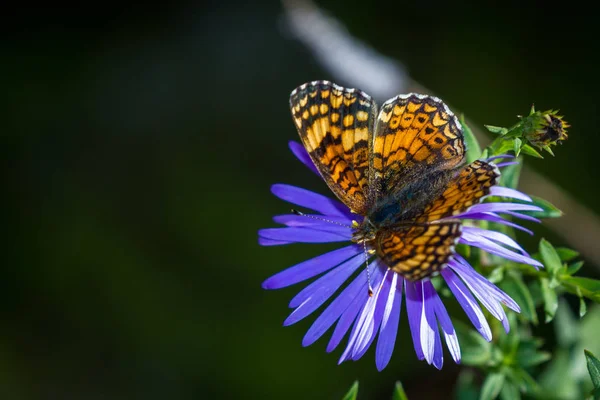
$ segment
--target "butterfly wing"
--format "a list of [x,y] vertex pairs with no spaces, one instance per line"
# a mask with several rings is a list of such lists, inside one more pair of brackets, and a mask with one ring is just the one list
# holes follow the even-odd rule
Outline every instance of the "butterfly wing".
[[371,187],[378,192],[379,197],[388,196],[395,191],[401,190],[404,185],[428,175],[433,172],[451,169],[463,162],[465,155],[465,148],[461,127],[456,117],[440,99],[428,95],[409,94],[395,97],[384,103],[378,116],[374,136],[371,181]]
[[453,253],[455,244],[460,235],[460,221],[450,218],[466,211],[473,205],[479,202],[490,193],[490,189],[496,182],[500,174],[495,165],[479,160],[461,168],[457,174],[447,184],[441,195],[434,199],[416,219],[408,223],[400,224],[395,228],[383,230],[377,239],[377,253],[388,266],[408,279],[417,280],[430,275],[439,270],[446,264]]
[[447,220],[434,223],[413,225],[381,232],[376,239],[377,254],[387,266],[407,279],[414,281],[424,278],[441,269],[448,261],[454,250],[454,246],[460,235],[462,225],[456,220]]
[[293,118],[301,139],[310,156],[323,178],[335,195],[353,211],[364,215],[368,209],[369,158],[376,112],[377,107],[371,98],[362,91],[344,88],[327,81],[314,81],[300,86],[291,93],[290,104]]
[[489,195],[491,187],[495,185],[500,175],[498,168],[494,165],[480,160],[477,160],[461,169],[458,176],[450,181],[441,195],[427,206],[420,217],[416,218],[418,222],[433,221],[448,217],[457,215],[466,211],[473,205],[479,203],[485,196]]

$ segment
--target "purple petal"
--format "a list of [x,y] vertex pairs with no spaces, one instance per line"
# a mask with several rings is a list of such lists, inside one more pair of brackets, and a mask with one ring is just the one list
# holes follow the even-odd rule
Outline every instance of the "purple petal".
[[315,321],[305,335],[302,344],[304,346],[309,346],[322,336],[338,319],[349,306],[354,298],[360,295],[361,291],[367,294],[367,283],[363,275],[359,274],[350,285],[347,286],[332,302]]
[[505,187],[495,186],[490,189],[490,195],[496,196],[503,197],[513,198],[525,201],[532,202],[531,198],[525,194],[517,190]]
[[518,213],[517,212],[507,211],[502,212],[504,213],[520,219],[531,221],[539,223],[541,222],[541,220],[532,216],[527,215]]
[[501,154],[503,155],[499,155],[491,157],[486,159],[486,162],[490,162],[497,159],[506,159],[506,158],[510,159],[515,158],[513,155],[507,154]]
[[323,243],[349,241],[351,237],[350,233],[331,232],[316,230],[311,228],[301,227],[292,227],[288,228],[273,228],[259,229],[258,234],[263,238],[281,241],[285,241],[299,243]]
[[[473,325],[487,341],[491,341],[492,337],[491,330],[485,317],[478,304],[470,292],[458,276],[449,268],[443,268],[441,273],[453,294],[465,312],[467,316]],[[455,260],[451,260],[451,263]]]
[[258,241],[259,245],[264,246],[274,246],[290,244],[295,242],[276,240],[269,239],[262,237],[258,236]]
[[435,314],[437,318],[444,333],[445,340],[449,351],[455,363],[460,363],[461,356],[460,347],[458,341],[457,335],[455,331],[452,323],[444,305],[439,297],[436,292],[434,299],[434,306]]
[[519,162],[513,161],[511,162],[502,162],[495,165],[499,168],[500,168],[512,165],[516,165],[520,163]]
[[466,244],[474,247],[478,247],[488,252],[513,261],[539,267],[544,266],[536,260],[509,250],[485,238],[478,237],[473,240],[469,239],[468,235],[464,235],[459,239],[459,243]]
[[434,332],[434,350],[432,363],[436,369],[441,370],[443,366],[443,352],[441,340],[439,330],[436,325]]
[[380,372],[386,367],[390,360],[392,355],[396,339],[401,309],[403,279],[398,274],[394,273],[392,277],[392,281],[380,329],[379,337],[376,349],[376,367]]
[[533,231],[532,231],[517,224],[507,220],[493,213],[477,213],[475,214],[470,214],[468,218],[474,220],[483,220],[501,224],[506,225],[533,235]]
[[[331,352],[337,347],[344,336],[369,298],[367,292],[363,296],[359,291],[359,295],[355,297],[355,298],[343,314],[338,322],[326,349],[327,352]],[[382,268],[377,267],[372,269],[371,279],[374,284],[381,281],[383,275]]]
[[518,250],[525,255],[528,255],[522,247],[515,241],[511,238],[504,234],[500,232],[484,229],[476,227],[464,226],[462,230],[463,236],[469,239],[467,240],[475,241],[482,237],[503,244],[512,248]]
[[312,227],[315,229],[321,229],[320,226],[328,227],[332,226],[344,228],[351,228],[352,221],[346,217],[334,216],[329,216],[325,218],[321,215],[305,214],[303,215],[289,214],[281,215],[273,217],[273,220],[278,223],[288,226],[307,226]]
[[432,301],[433,293],[435,293],[433,286],[429,280],[416,282],[417,291],[422,295],[422,300],[420,334],[420,338],[421,346],[426,360],[430,365],[434,360],[436,342],[439,341],[439,334],[436,339],[436,333],[438,332],[437,323],[434,312],[434,305]]
[[305,148],[299,143],[295,141],[289,141],[289,147],[293,154],[306,166],[312,171],[316,174],[320,176],[319,172],[314,164]]
[[510,325],[507,317],[503,309],[502,311],[503,317],[501,320],[503,326],[506,333],[509,333],[510,329]]
[[285,184],[276,184],[271,187],[272,193],[277,197],[283,200],[299,206],[311,209],[325,215],[333,215],[351,217],[351,215],[347,207],[338,201],[316,193],[312,192],[308,190]]
[[280,272],[264,281],[262,285],[263,289],[277,289],[289,286],[313,277],[330,269],[336,266],[354,256],[363,252],[362,247],[355,245],[351,245],[318,256],[314,258],[307,260]]
[[374,305],[367,316],[359,333],[352,353],[353,360],[358,360],[368,349],[379,329],[385,309],[386,304],[391,282],[391,280],[385,278],[388,276],[396,273],[387,270],[382,281],[372,299]]
[[406,304],[407,312],[413,345],[418,359],[421,360],[425,358],[421,345],[420,336],[422,302],[422,297],[420,292],[418,292],[414,282],[413,282],[404,279]]
[[359,254],[339,264],[336,268],[331,270],[324,275],[320,277],[302,290],[290,301],[289,308],[295,308],[299,306],[319,292],[325,290],[336,290],[352,273],[364,263],[364,254]]
[[475,213],[494,212],[500,212],[500,213],[512,211],[543,211],[540,207],[532,205],[516,203],[495,202],[493,203],[489,203],[477,204],[473,206],[466,212],[457,216],[460,218],[468,218],[467,215]]

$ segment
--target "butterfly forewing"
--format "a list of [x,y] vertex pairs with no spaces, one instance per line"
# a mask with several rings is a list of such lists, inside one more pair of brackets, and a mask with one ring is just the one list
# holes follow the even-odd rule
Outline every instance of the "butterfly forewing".
[[465,149],[461,128],[457,119],[442,101],[435,97],[413,94],[398,96],[384,103],[378,116],[373,146],[371,186],[379,191],[379,196],[389,196],[411,181],[426,177],[430,172],[451,169],[464,161]]
[[316,81],[302,85],[293,91],[290,97],[290,105],[293,118],[301,139],[313,162],[334,194],[353,211],[360,214],[366,214],[368,207],[368,184],[369,160],[376,110],[376,105],[370,97],[361,91],[354,89],[347,89],[326,81]]

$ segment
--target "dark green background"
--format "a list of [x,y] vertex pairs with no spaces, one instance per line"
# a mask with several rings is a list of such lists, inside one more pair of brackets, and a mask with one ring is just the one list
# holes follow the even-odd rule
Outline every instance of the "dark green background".
[[[124,4],[10,10],[5,15],[1,69],[5,122],[2,132],[5,240],[0,287],[0,397],[8,399],[183,399],[228,398],[321,399],[340,398],[355,378],[360,380],[362,398],[388,398],[394,381],[401,378],[413,400],[448,396],[458,372],[447,354],[443,373],[415,359],[404,315],[394,358],[383,373],[376,372],[372,350],[359,362],[336,366],[341,351],[326,355],[324,340],[304,349],[300,341],[312,318],[285,329],[280,325],[289,311],[286,306],[298,287],[268,293],[259,286],[271,274],[325,250],[323,246],[258,247],[256,229],[273,226],[270,216],[288,211],[289,206],[269,195],[270,184],[283,181],[326,193],[328,189],[290,155],[286,144],[297,136],[288,111],[289,91],[308,80],[337,78],[322,70],[307,49],[284,33],[280,3],[224,3],[137,7]],[[598,213],[597,151],[600,145],[598,110],[598,34],[596,16],[562,4],[559,9],[544,2],[504,2],[489,6],[454,3],[327,1],[320,4],[347,25],[352,34],[406,65],[411,77],[462,110],[477,124],[509,125],[534,102],[540,109],[559,108],[572,125],[568,143],[557,150],[557,157],[528,163]],[[565,244],[558,234],[541,231],[558,245]],[[591,262],[582,273],[593,275]]]

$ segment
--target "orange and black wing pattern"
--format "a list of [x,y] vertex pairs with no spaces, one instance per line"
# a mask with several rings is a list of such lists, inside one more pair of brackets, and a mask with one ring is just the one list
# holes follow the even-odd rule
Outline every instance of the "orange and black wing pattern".
[[461,233],[461,223],[456,220],[447,220],[424,224],[416,224],[402,228],[381,231],[376,238],[376,251],[381,260],[391,269],[407,279],[414,281],[428,276],[440,270],[448,261],[454,250],[454,246]]
[[377,119],[374,136],[371,179],[371,187],[383,195],[389,194],[403,185],[433,171],[451,169],[463,162],[465,155],[465,148],[461,126],[456,117],[440,99],[431,96],[414,94],[396,96],[383,104]]
[[359,90],[344,88],[327,81],[314,81],[300,86],[291,93],[290,105],[293,118],[303,144],[323,178],[335,195],[354,212],[363,215],[367,212],[368,206],[369,161],[375,117],[377,108],[371,97]]
[[479,203],[483,197],[489,195],[491,187],[495,185],[500,175],[498,168],[494,165],[483,161],[477,160],[461,169],[458,175],[450,181],[441,195],[427,206],[420,217],[417,218],[417,222],[435,221],[440,219],[457,215],[464,212],[473,205]]

